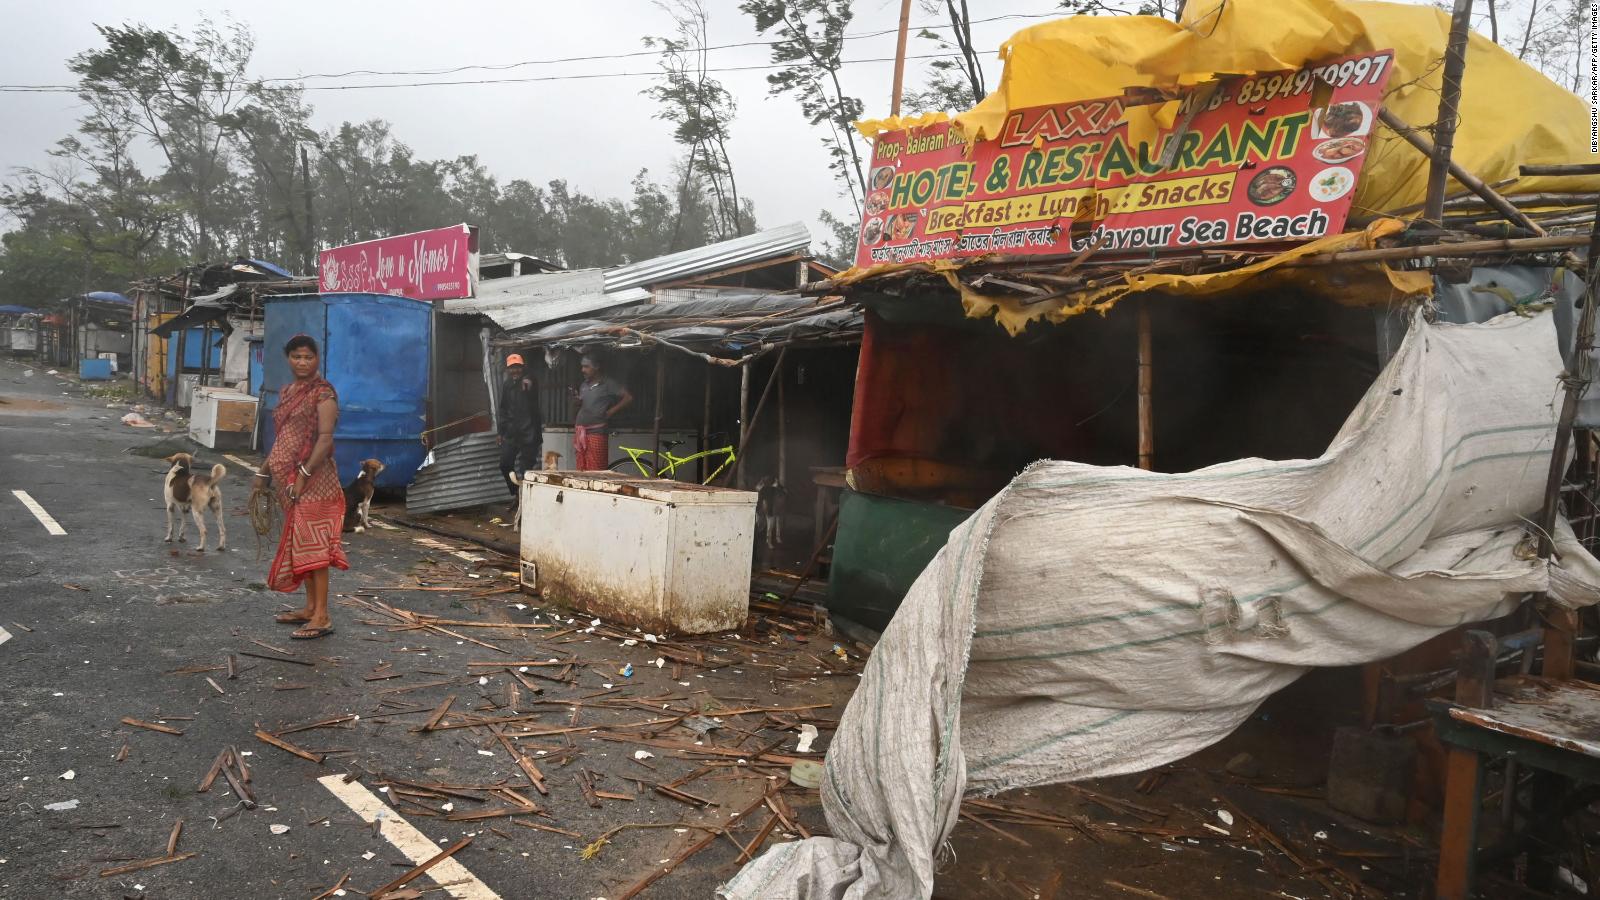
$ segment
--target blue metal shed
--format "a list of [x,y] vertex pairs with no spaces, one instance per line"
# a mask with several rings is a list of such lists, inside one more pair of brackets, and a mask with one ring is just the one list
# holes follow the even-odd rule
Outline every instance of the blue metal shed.
[[404,487],[410,484],[426,453],[421,437],[426,424],[431,354],[433,308],[430,303],[379,294],[341,293],[279,297],[266,303],[261,398],[266,411],[263,424],[267,447],[274,436],[270,415],[277,405],[279,387],[292,380],[282,348],[292,336],[305,332],[316,339],[322,351],[322,374],[339,392],[340,414],[335,436],[335,458],[341,482],[347,483],[356,476],[361,459],[376,458],[387,466],[377,482],[380,487]]

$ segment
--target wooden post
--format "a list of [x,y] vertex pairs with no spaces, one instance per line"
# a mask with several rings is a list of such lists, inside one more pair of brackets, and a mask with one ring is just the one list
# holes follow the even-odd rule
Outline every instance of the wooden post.
[[655,407],[652,445],[655,463],[658,470],[662,467],[661,452],[661,433],[663,414],[664,384],[665,368],[665,351],[659,347],[655,350],[656,362]]
[[748,433],[749,401],[751,370],[755,357],[745,361],[741,366],[739,427],[740,437],[737,447],[738,458],[736,462],[735,477],[735,485],[741,489],[745,489],[745,458],[746,454],[745,437]]
[[911,0],[902,0],[898,29],[897,47],[892,81],[891,116],[896,116],[900,114],[909,25],[912,4]]
[[1455,0],[1443,69],[1441,98],[1435,128],[1434,151],[1429,171],[1423,219],[1436,224],[1442,224],[1444,194],[1458,118],[1458,109],[1473,0]]
[[[710,365],[705,365],[706,372],[704,387],[703,410],[701,433],[699,444],[696,451],[703,451],[709,448],[712,423],[712,383],[714,367]],[[698,480],[704,482],[710,471],[708,458],[702,458],[699,462]]]
[[[1600,268],[1591,266],[1587,274],[1583,308],[1572,353],[1572,361],[1564,379],[1564,395],[1549,466],[1544,499],[1538,522],[1538,556],[1548,561],[1553,554],[1553,536],[1572,439],[1578,406],[1592,379],[1590,356],[1595,344],[1596,307],[1600,300]],[[1574,611],[1549,604],[1547,595],[1541,594],[1535,599],[1545,607],[1545,654],[1541,674],[1546,678],[1571,679],[1574,673],[1574,644],[1580,621]],[[1600,214],[1591,228],[1587,260],[1594,260],[1600,252]]]
[[[750,415],[748,421],[742,423],[738,452],[738,484],[741,489],[746,488],[744,463],[746,446],[753,432],[754,427],[773,389],[774,385],[780,378],[788,348],[784,347],[779,352],[773,371],[766,384],[754,410]],[[743,402],[747,401],[748,391],[742,390]],[[745,387],[748,388],[748,363],[746,369]]]
[[785,381],[780,363],[779,369],[775,376],[777,380],[778,451],[777,482],[781,486],[786,484],[786,459],[787,455],[786,436],[786,418]]
[[[1481,761],[1477,752],[1451,745],[1447,752],[1445,800],[1441,831],[1439,864],[1436,880],[1437,900],[1467,900],[1471,897],[1479,807],[1479,794],[1481,783]],[[1474,630],[1466,632],[1464,653],[1458,668],[1455,702],[1462,706],[1486,708],[1492,704],[1496,643],[1494,636],[1487,632]]]
[[1151,330],[1148,300],[1140,299],[1138,307],[1137,320],[1138,342],[1137,358],[1138,376],[1138,467],[1147,470],[1153,469],[1154,440],[1153,433],[1152,387],[1153,383]]

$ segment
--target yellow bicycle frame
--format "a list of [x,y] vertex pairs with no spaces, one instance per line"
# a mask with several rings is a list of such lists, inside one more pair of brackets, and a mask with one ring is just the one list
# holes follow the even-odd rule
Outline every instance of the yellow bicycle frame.
[[[710,484],[737,460],[735,449],[731,446],[705,450],[686,456],[679,457],[667,450],[658,452],[648,449],[621,446],[617,448],[627,455],[639,472],[646,477],[674,477],[677,468],[682,465],[715,455],[722,455],[723,459],[720,465],[705,478],[702,484]],[[663,465],[652,473],[642,460],[647,456],[654,456],[663,461]]]

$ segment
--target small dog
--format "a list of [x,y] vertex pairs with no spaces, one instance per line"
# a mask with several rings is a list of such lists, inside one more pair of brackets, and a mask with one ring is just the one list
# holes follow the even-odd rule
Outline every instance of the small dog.
[[167,525],[166,542],[173,542],[173,521],[177,519],[177,542],[185,542],[186,521],[182,515],[186,513],[192,516],[199,532],[198,550],[205,551],[207,542],[207,532],[203,516],[204,510],[210,510],[219,530],[218,551],[226,551],[226,530],[220,484],[227,470],[222,464],[213,465],[208,474],[194,472],[194,459],[191,454],[180,452],[164,459],[171,467],[165,478],[164,496]]
[[783,521],[786,513],[787,491],[781,482],[771,476],[761,478],[756,487],[757,499],[756,512],[758,525],[764,533],[766,546],[771,549],[783,544]]
[[375,491],[375,481],[379,474],[386,468],[385,464],[375,458],[362,461],[359,473],[352,483],[344,488],[346,506],[343,530],[361,533],[370,527],[370,507]]
[[562,454],[557,451],[546,451],[543,455],[543,468],[547,471],[554,471],[559,469]]

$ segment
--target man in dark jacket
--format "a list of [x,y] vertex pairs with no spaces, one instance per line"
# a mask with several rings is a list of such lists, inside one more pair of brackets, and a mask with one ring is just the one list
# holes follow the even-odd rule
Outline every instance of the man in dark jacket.
[[511,353],[506,360],[506,371],[500,392],[499,419],[497,442],[501,448],[500,469],[509,489],[515,498],[519,489],[509,478],[514,470],[519,478],[527,471],[538,467],[542,441],[542,418],[539,403],[539,389],[537,380],[525,374],[523,356]]

